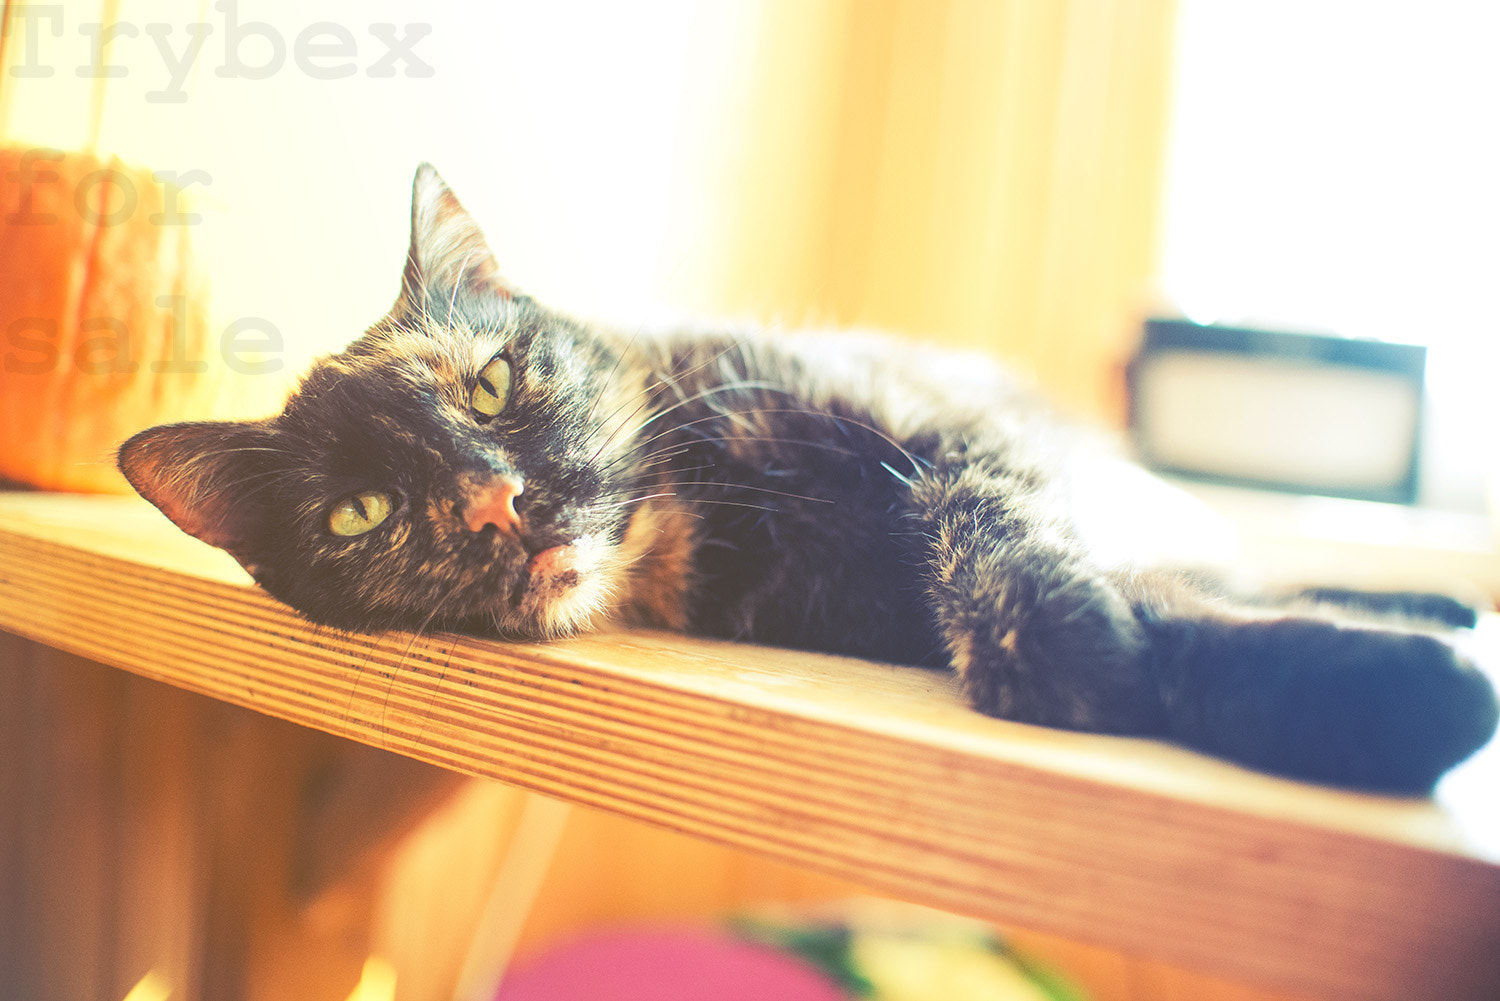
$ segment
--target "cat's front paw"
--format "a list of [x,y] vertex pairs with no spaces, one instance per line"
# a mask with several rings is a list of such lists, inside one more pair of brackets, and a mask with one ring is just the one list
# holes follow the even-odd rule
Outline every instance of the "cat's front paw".
[[1174,735],[1189,744],[1262,769],[1311,780],[1387,792],[1418,794],[1428,792],[1444,772],[1471,755],[1494,735],[1500,711],[1492,685],[1470,660],[1450,644],[1430,635],[1371,628],[1350,628],[1319,620],[1290,618],[1199,631],[1195,641],[1176,651],[1178,679],[1189,681],[1170,702]]
[[1158,732],[1162,725],[1159,700],[1149,675],[1147,641],[1128,604],[1107,582],[1089,576],[1035,575],[1019,579],[1012,577],[980,604],[978,613],[956,616],[946,628],[953,665],[960,675],[969,701],[981,712],[1009,719],[1088,731],[1143,734]]
[[1309,762],[1314,778],[1397,792],[1424,793],[1431,789],[1444,772],[1470,756],[1494,736],[1500,711],[1492,685],[1469,659],[1446,642],[1425,634],[1405,635],[1370,631],[1368,638],[1328,664],[1308,681],[1306,707],[1289,719],[1290,738],[1312,750]]

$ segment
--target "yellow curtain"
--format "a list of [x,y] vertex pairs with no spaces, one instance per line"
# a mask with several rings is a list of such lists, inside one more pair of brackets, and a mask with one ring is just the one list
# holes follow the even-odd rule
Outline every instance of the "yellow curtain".
[[1111,418],[1119,415],[1119,368],[1150,297],[1166,141],[1174,0],[837,0],[816,4],[785,0],[766,8],[748,67],[746,116],[734,122],[742,155],[723,180],[726,218],[715,305],[790,320],[879,326],[1003,353],[1076,411]]

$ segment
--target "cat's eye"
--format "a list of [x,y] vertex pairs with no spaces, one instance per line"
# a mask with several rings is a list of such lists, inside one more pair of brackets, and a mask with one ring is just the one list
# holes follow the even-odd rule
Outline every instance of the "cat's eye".
[[483,420],[488,420],[498,415],[505,409],[510,397],[512,379],[511,364],[503,357],[496,357],[481,370],[470,398],[471,409]]
[[334,535],[350,537],[362,535],[374,529],[388,518],[394,507],[393,498],[389,494],[378,491],[364,491],[346,498],[334,507],[328,516],[328,528]]

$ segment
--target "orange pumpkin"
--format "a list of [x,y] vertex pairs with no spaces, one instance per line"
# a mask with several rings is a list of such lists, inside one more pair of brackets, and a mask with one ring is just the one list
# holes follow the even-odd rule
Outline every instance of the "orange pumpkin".
[[34,149],[0,148],[0,478],[46,489],[128,493],[129,487],[113,466],[117,443],[151,423],[211,415],[221,367],[213,363],[204,281],[192,250],[189,196],[156,180],[148,170],[83,154]]

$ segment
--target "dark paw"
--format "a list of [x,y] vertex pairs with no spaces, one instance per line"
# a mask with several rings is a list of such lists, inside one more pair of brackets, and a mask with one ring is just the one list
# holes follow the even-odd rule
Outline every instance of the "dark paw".
[[1492,685],[1464,655],[1436,637],[1385,630],[1342,627],[1318,620],[1292,619],[1239,625],[1222,635],[1196,645],[1194,671],[1207,676],[1174,713],[1174,735],[1191,745],[1261,769],[1310,780],[1386,792],[1417,794],[1428,792],[1444,772],[1472,754],[1493,736],[1500,713]]
[[1147,669],[1148,657],[1145,638],[1128,605],[1107,583],[1089,578],[1066,578],[1054,581],[1029,581],[1024,589],[1012,585],[992,607],[992,613],[960,630],[960,637],[953,643],[955,666],[959,669],[970,701],[980,711],[1005,718],[1073,729],[1137,734],[1161,731],[1161,707]]
[[1388,618],[1413,620],[1456,628],[1475,628],[1479,612],[1475,606],[1457,598],[1442,593],[1393,591],[1387,592],[1328,587],[1316,587],[1299,591],[1289,599],[1295,603],[1329,604]]
[[[1327,779],[1356,786],[1406,793],[1428,793],[1443,773],[1475,752],[1494,735],[1500,714],[1492,684],[1469,660],[1448,644],[1431,636],[1373,633],[1364,650],[1352,649],[1346,664],[1333,664],[1322,679],[1311,687],[1307,711],[1299,722],[1312,748],[1326,748]],[[1319,714],[1329,721],[1321,741],[1317,735]]]

